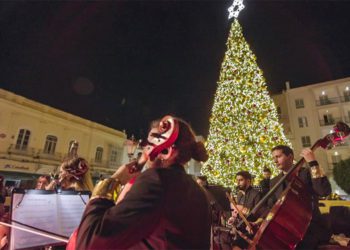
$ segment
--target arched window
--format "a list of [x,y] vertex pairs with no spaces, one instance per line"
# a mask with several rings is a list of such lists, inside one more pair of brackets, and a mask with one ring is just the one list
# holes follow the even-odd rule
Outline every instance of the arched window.
[[97,147],[96,149],[95,158],[95,162],[100,162],[102,161],[103,153],[103,148],[101,147]]
[[68,155],[70,157],[77,157],[78,155],[78,150],[79,144],[76,140],[72,140],[69,142]]
[[31,132],[28,130],[24,129],[20,129],[17,139],[15,148],[19,150],[26,150],[28,145]]
[[44,145],[44,150],[43,152],[47,154],[54,154],[55,152],[55,150],[57,142],[57,137],[52,135],[48,135],[46,138],[45,147]]

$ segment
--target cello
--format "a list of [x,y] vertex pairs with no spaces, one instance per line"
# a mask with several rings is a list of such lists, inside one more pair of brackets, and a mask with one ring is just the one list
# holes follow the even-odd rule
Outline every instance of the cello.
[[[257,212],[263,205],[276,191],[286,179],[290,180],[288,185],[270,211],[254,236],[252,244],[250,244],[249,249],[295,249],[297,245],[303,238],[307,230],[312,218],[311,196],[302,180],[298,177],[298,173],[305,162],[304,158],[302,158],[290,169],[262,199],[252,210],[248,216]],[[327,135],[323,138],[318,140],[311,148],[311,150],[321,147],[325,149],[329,149],[336,145],[341,143],[344,138],[350,134],[350,128],[345,123],[339,122],[333,129],[333,133]]]

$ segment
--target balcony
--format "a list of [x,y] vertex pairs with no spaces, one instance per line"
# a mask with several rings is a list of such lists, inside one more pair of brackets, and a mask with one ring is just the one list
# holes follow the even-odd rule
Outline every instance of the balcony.
[[97,167],[102,168],[100,167],[104,168],[108,168],[109,163],[108,165],[107,161],[98,160],[94,159],[91,159],[90,162],[89,162],[92,167]]
[[14,144],[11,144],[7,150],[8,154],[18,155],[25,156],[35,156],[35,149],[31,147],[20,147]]
[[323,119],[319,120],[320,126],[329,126],[334,125],[338,122],[343,120],[340,118],[331,118],[326,120]]
[[40,159],[44,159],[58,161],[62,161],[62,154],[60,153],[48,153],[44,152],[41,150],[39,150],[36,156],[36,157]]
[[341,98],[339,97],[335,97],[333,98],[326,98],[318,100],[316,100],[316,106],[321,106],[335,104],[340,102],[341,100]]
[[340,98],[341,102],[350,102],[350,96],[346,95],[347,96],[341,96]]

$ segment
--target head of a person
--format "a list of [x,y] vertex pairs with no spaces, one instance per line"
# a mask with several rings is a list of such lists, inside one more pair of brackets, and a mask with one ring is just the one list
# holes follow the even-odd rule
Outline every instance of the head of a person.
[[83,158],[79,157],[74,158],[70,159],[63,162],[60,167],[59,179],[62,189],[73,189],[77,191],[92,191],[93,187],[93,184],[87,161]]
[[41,190],[45,190],[46,186],[50,183],[50,177],[46,175],[41,175],[43,176],[40,176],[37,180],[35,189]]
[[247,171],[239,171],[236,175],[236,183],[239,190],[243,190],[244,191],[248,189],[251,185],[252,181],[252,175]]
[[198,176],[196,177],[196,181],[200,186],[204,187],[208,187],[208,183],[207,178],[206,176]]
[[278,145],[272,149],[272,156],[275,163],[278,169],[282,171],[288,171],[293,164],[294,156],[293,150],[289,147],[285,145]]
[[271,170],[269,168],[265,167],[263,170],[263,175],[264,179],[270,179],[271,177]]
[[[176,117],[167,116],[162,119],[152,122],[149,134],[147,140],[149,145],[144,147],[144,152],[149,155],[154,154],[155,147],[164,146],[164,148],[153,157],[150,157],[148,163],[148,167],[169,167],[170,165],[177,164],[184,165],[192,159],[199,161],[205,161],[208,159],[208,155],[203,143],[196,141],[195,134],[189,124],[183,120]],[[169,126],[168,130],[164,129],[164,123],[168,123],[167,126]]]

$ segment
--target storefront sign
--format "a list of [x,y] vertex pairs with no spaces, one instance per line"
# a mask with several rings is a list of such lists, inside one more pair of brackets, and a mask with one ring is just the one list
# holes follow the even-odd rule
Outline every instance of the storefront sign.
[[10,171],[30,173],[35,173],[37,168],[38,168],[37,164],[31,163],[25,163],[13,161],[5,160],[0,160],[0,170],[6,171]]

